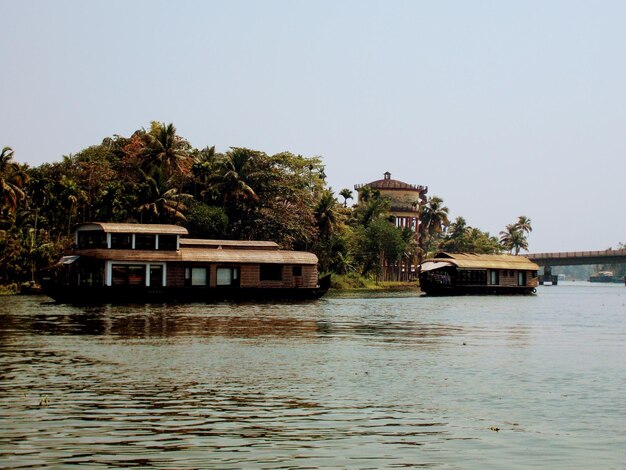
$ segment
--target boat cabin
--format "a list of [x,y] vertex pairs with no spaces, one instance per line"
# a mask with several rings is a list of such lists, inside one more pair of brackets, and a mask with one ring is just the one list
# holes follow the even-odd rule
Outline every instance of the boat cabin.
[[[177,298],[183,296],[201,299],[218,298],[226,291],[236,290],[242,294],[279,292],[301,294],[318,288],[317,257],[311,253],[279,249],[276,243],[269,241],[208,240],[184,238],[188,233],[185,228],[173,225],[107,223],[88,223],[76,227],[74,246],[41,280],[55,299],[62,290],[66,296],[76,296],[80,292],[88,295],[103,291],[110,295],[118,291],[131,297],[140,291],[164,297],[166,292],[175,293]],[[229,297],[237,297],[230,292]]]
[[438,254],[433,258],[425,260],[422,264],[419,278],[422,291],[429,295],[440,295],[503,294],[507,295],[516,294],[533,294],[538,284],[538,266],[525,257],[510,255],[487,255],[471,253],[447,253],[443,252]]

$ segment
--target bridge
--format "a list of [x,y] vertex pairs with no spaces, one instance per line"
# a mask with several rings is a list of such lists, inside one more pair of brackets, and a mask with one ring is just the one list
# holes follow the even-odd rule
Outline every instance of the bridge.
[[597,251],[561,252],[527,254],[523,255],[540,266],[544,266],[544,272],[543,279],[547,281],[551,281],[554,286],[557,282],[557,276],[551,275],[551,267],[556,266],[581,265],[614,264],[626,263],[626,249],[620,249],[616,250],[610,249],[609,250]]

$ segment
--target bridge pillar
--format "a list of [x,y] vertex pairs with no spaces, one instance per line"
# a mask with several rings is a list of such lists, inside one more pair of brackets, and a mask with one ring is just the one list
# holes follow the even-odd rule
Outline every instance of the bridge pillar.
[[551,284],[552,285],[558,285],[558,276],[556,275],[552,275],[551,267],[547,265],[545,266],[544,267],[544,274],[541,276],[539,276],[539,285],[543,285],[547,282]]

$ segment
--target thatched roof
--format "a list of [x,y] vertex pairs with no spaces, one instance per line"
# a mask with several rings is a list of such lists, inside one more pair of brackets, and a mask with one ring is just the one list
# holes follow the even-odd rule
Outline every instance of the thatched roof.
[[147,234],[185,235],[189,234],[188,233],[187,229],[176,225],[164,224],[146,224],[124,223],[113,223],[94,222],[78,225],[76,228],[77,231],[98,230],[108,233],[124,233]]
[[422,270],[436,269],[445,265],[454,266],[464,269],[500,269],[523,270],[535,271],[539,270],[539,266],[525,257],[506,254],[500,255],[490,255],[470,253],[449,253],[443,252],[438,254],[433,258],[424,260],[422,264]]

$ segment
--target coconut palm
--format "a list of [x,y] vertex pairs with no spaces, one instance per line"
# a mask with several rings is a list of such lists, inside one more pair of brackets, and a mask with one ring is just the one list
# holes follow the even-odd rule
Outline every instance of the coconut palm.
[[500,242],[503,248],[516,255],[522,250],[528,251],[528,244],[525,233],[520,229],[518,228],[517,224],[510,224],[506,226],[506,230],[500,232]]
[[235,205],[260,200],[253,187],[258,173],[256,167],[257,152],[252,151],[244,148],[233,148],[221,158],[217,166],[216,174],[209,179],[209,186],[222,195],[223,202]]
[[71,232],[72,218],[77,212],[78,204],[86,199],[86,194],[73,179],[63,175],[59,183],[61,190],[59,198],[63,208],[67,210],[68,218],[68,234]]
[[153,122],[151,131],[146,134],[147,140],[146,146],[141,152],[145,158],[144,169],[156,166],[162,168],[167,176],[170,177],[176,173],[184,173],[186,166],[190,161],[190,155],[181,143],[181,139],[177,137],[175,126],[171,123],[167,125],[166,124]]
[[142,196],[143,202],[137,209],[143,218],[144,215],[149,221],[154,222],[186,221],[186,218],[182,211],[187,210],[183,201],[193,197],[187,194],[180,194],[176,188],[169,187],[167,179],[163,170],[155,167],[150,174],[142,171],[145,181],[144,189]]
[[346,188],[343,188],[339,193],[340,196],[344,198],[344,207],[347,207],[347,200],[349,199],[353,199],[353,193],[350,189]]
[[469,228],[466,221],[463,217],[460,216],[455,219],[455,221],[451,223],[449,227],[448,234],[450,239],[457,239],[461,238],[465,235]]
[[337,209],[337,201],[333,194],[332,190],[324,190],[316,207],[315,211],[315,215],[320,234],[323,238],[328,239],[338,226],[340,217],[339,211]]
[[422,211],[419,217],[419,224],[418,231],[420,251],[420,258],[431,250],[436,239],[450,223],[448,217],[449,209],[445,207],[442,199],[436,196],[429,198],[427,203],[423,206]]
[[420,227],[422,232],[430,236],[441,233],[450,223],[448,217],[449,209],[443,205],[443,200],[436,196],[430,197],[427,203],[423,208],[420,218]]
[[517,223],[515,225],[519,230],[526,234],[528,234],[533,231],[532,230],[531,222],[530,218],[527,217],[522,215],[523,216],[519,216]]
[[4,147],[0,155],[0,196],[2,199],[2,208],[7,210],[10,213],[15,213],[19,203],[25,199],[25,192],[21,189],[27,181],[27,176],[17,163],[13,162],[14,151],[9,147]]

